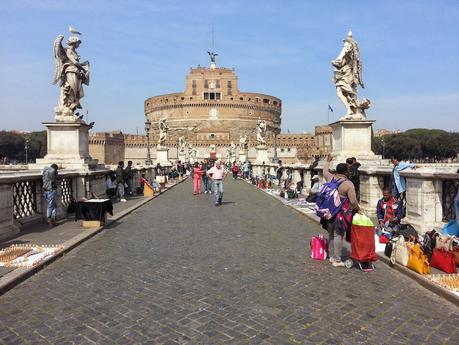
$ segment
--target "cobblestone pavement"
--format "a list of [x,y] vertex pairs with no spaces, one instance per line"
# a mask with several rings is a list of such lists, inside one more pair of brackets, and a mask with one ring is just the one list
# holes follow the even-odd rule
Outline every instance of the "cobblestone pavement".
[[228,179],[225,183],[224,205],[215,208],[209,195],[193,196],[191,182],[185,182],[126,217],[121,223],[104,231],[1,297],[0,302],[0,339],[7,344],[78,344],[82,343],[121,344],[141,343],[153,344],[387,344],[458,344],[459,309],[419,286],[414,282],[381,263],[373,273],[363,273],[355,269],[333,268],[330,264],[309,259],[308,241],[313,234],[319,232],[318,227],[295,212],[243,182]]

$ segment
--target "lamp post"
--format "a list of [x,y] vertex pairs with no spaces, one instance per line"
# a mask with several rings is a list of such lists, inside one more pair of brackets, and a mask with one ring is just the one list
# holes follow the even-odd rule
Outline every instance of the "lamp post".
[[29,147],[30,139],[27,135],[25,138],[25,162],[27,166],[28,162],[28,151],[30,147],[30,145]]
[[382,159],[384,159],[385,153],[385,143],[384,138],[381,138],[382,146]]
[[151,122],[148,118],[145,123],[145,131],[147,138],[147,157],[145,161],[145,164],[148,165],[152,165],[152,162],[150,150],[150,137],[149,135],[151,127]]

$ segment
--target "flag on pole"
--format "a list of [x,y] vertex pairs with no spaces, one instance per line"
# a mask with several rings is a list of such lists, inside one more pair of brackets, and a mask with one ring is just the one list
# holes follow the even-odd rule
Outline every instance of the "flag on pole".
[[328,106],[328,111],[329,109],[332,113],[333,112],[333,108],[329,105]]

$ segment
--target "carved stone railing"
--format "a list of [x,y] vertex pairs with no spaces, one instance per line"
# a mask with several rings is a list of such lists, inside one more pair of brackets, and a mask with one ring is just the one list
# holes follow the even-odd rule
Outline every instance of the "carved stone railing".
[[[42,186],[42,172],[38,171],[24,170],[25,171],[3,172],[0,176],[0,240],[10,237],[19,232],[24,225],[41,222],[45,221],[47,205]],[[57,216],[59,220],[67,216],[67,208],[71,201],[80,199],[84,197],[89,197],[94,194],[99,197],[104,197],[106,190],[106,179],[111,170],[107,169],[87,172],[82,172],[59,170],[58,175],[57,204]],[[141,167],[137,167],[133,169],[134,177],[134,188],[139,187],[139,182],[142,172],[149,180],[155,176],[152,167],[145,168]]]
[[[447,221],[456,218],[454,203],[454,199],[458,192],[459,176],[457,172],[459,165],[455,164],[420,164],[416,170],[405,170],[400,174],[406,178],[407,184],[406,198],[407,202],[405,222],[412,224],[418,231],[423,232],[427,231],[434,227],[440,227]],[[390,185],[392,170],[392,166],[386,161],[376,166],[360,167],[360,204],[367,214],[375,215],[377,202],[382,196],[382,190]],[[297,165],[284,165],[284,179],[288,168],[292,168],[292,182],[295,186],[298,181],[303,181],[305,194],[309,192],[311,175],[311,168],[307,165],[295,164]],[[258,164],[253,164],[253,173],[258,176],[264,172],[275,177],[276,164],[266,164],[262,166]],[[320,183],[323,183],[322,167],[315,168],[320,177]]]

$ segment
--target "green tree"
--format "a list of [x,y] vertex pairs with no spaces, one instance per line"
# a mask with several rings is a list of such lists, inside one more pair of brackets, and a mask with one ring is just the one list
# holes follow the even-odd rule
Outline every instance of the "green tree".
[[24,149],[25,141],[22,135],[20,134],[8,131],[0,131],[0,157],[6,157],[12,160],[16,160],[21,158],[21,153],[23,154]]

